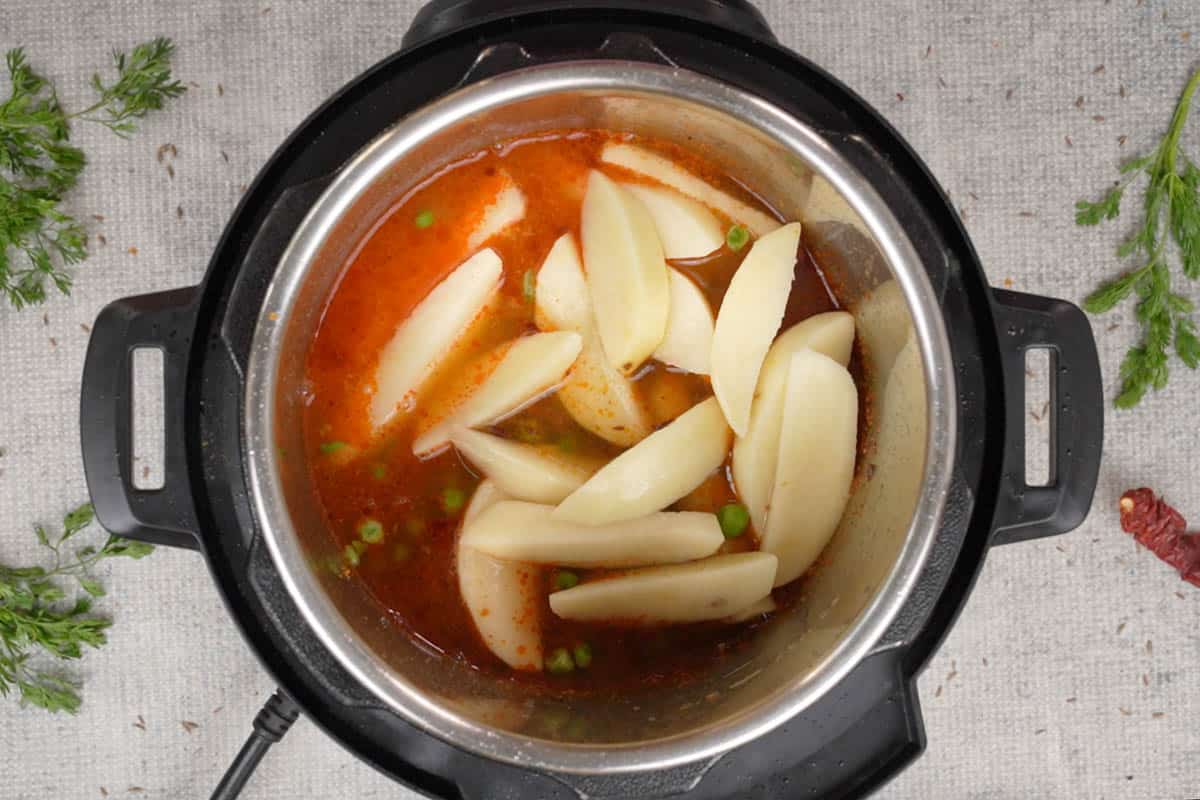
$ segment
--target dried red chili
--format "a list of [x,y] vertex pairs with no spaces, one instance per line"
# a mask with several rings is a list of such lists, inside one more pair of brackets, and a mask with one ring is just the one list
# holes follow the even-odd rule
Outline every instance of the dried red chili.
[[1178,570],[1183,579],[1200,587],[1200,533],[1187,533],[1187,522],[1180,513],[1146,487],[1128,491],[1122,495],[1119,503],[1122,529],[1133,536],[1137,542],[1148,549],[1165,562]]

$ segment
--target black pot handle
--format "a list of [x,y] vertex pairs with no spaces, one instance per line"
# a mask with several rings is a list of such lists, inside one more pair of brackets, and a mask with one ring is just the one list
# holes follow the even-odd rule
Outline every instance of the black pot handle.
[[[1070,302],[998,289],[992,293],[1003,367],[1007,438],[1002,477],[995,518],[993,543],[1003,544],[1065,533],[1077,527],[1086,518],[1095,491],[1102,450],[1104,402],[1100,366],[1092,329],[1083,311]],[[1050,483],[1045,486],[1028,486],[1025,474],[1025,405],[1026,351],[1038,348],[1050,349]]]
[[672,14],[713,24],[769,42],[774,42],[775,38],[761,12],[748,0],[431,0],[419,9],[402,41],[402,48],[409,49],[438,37],[469,26],[498,19],[509,19],[527,13],[583,10],[638,11]]
[[[92,328],[83,370],[80,427],[85,474],[90,496],[101,525],[112,533],[150,543],[193,549],[201,549],[187,477],[184,431],[184,397],[187,359],[194,327],[197,286],[170,291],[131,297],[112,302],[100,312]],[[159,490],[139,490],[133,485],[132,443],[132,370],[133,352],[140,348],[156,348],[163,352],[164,406],[164,486]]]

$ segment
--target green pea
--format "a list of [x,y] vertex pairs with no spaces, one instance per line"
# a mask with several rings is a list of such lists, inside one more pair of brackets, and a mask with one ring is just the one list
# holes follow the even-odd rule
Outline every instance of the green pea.
[[558,570],[555,575],[555,587],[559,590],[564,590],[572,588],[579,584],[579,576],[574,572],[567,570]]
[[352,545],[347,545],[342,552],[346,563],[353,567],[357,567],[360,563],[360,555],[358,550]]
[[575,665],[570,652],[565,648],[556,648],[546,660],[546,670],[553,674],[567,674],[573,672]]
[[372,476],[377,480],[381,480],[385,478],[387,474],[387,468],[385,464],[377,463],[371,466],[370,471]]
[[524,272],[522,282],[523,295],[526,301],[533,302],[536,292],[536,273],[532,270],[528,270]]
[[460,489],[452,487],[448,487],[442,491],[442,504],[446,511],[451,512],[456,512],[462,509],[465,504],[466,499],[466,495],[464,491]]
[[349,446],[346,442],[340,441],[331,441],[321,443],[319,447],[321,454],[330,455],[341,451]]
[[377,520],[368,518],[359,525],[358,530],[359,536],[361,540],[367,543],[377,543],[382,541],[384,532],[383,525]]
[[421,229],[426,229],[432,226],[435,220],[435,216],[432,210],[427,209],[422,211],[416,216],[414,221],[416,226]]
[[563,738],[573,741],[578,741],[584,739],[588,731],[588,724],[585,717],[578,715],[571,718],[563,734]]
[[741,225],[734,225],[729,230],[727,234],[726,243],[729,249],[734,252],[739,252],[750,242],[750,234],[748,229]]
[[574,663],[581,669],[586,669],[591,665],[593,658],[593,652],[590,644],[584,642],[576,645],[573,650]]
[[721,507],[717,514],[721,530],[726,539],[732,539],[741,536],[747,528],[749,523],[749,514],[746,508],[739,504],[731,503]]

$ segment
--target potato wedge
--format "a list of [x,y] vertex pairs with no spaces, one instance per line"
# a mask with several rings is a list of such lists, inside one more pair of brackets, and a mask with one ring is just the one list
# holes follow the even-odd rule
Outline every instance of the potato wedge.
[[498,558],[535,563],[587,568],[602,567],[627,567],[688,561],[712,555],[724,540],[715,515],[701,512],[658,512],[635,520],[607,525],[584,525],[552,519],[553,506],[507,500],[486,509],[467,530],[466,544]]
[[669,278],[661,244],[651,216],[644,206],[629,192],[598,171],[591,171],[583,204],[581,228],[584,263],[597,329],[605,352],[613,366],[624,374],[632,374],[657,348],[666,332],[670,298]]
[[631,183],[621,184],[643,203],[654,219],[666,259],[692,259],[704,257],[724,246],[726,233],[717,217],[705,206],[697,201],[668,188]]
[[560,504],[550,516],[557,521],[596,525],[635,519],[661,510],[693,490],[724,462],[730,443],[729,429],[715,399],[711,397],[695,406],[664,427],[612,460]]
[[468,249],[475,250],[497,235],[524,219],[526,212],[526,196],[510,178],[489,206],[485,209],[481,220],[468,237]]
[[557,394],[562,405],[580,426],[603,439],[622,447],[631,447],[649,435],[654,428],[632,382],[613,367],[605,355],[598,335],[593,331],[585,335],[582,351]]
[[565,330],[585,334],[594,327],[590,299],[581,259],[573,236],[568,233],[557,239],[537,273],[535,296],[535,323],[542,331]]
[[424,455],[432,453],[445,446],[456,429],[462,427],[475,427],[492,424],[519,410],[561,382],[565,374],[580,353],[582,340],[579,334],[572,332],[537,333],[518,339],[512,343],[498,365],[481,385],[445,418],[417,437],[413,445],[413,454]]
[[574,238],[566,233],[556,241],[538,274],[535,302],[535,322],[540,330],[565,330],[579,332],[585,338],[581,353],[558,393],[560,401],[576,422],[591,433],[622,447],[632,446],[649,434],[652,428],[632,383],[611,365],[604,352],[595,328],[588,288]]
[[737,624],[758,618],[776,611],[777,605],[772,597],[768,595],[761,600],[753,604],[739,612],[726,617],[721,621],[731,624]]
[[602,149],[601,160],[651,178],[684,194],[695,199],[738,223],[745,225],[756,237],[765,236],[780,227],[780,223],[770,216],[714,187],[677,165],[673,161],[634,145],[619,143],[610,143]]
[[707,299],[699,287],[686,276],[672,268],[669,272],[670,296],[670,309],[666,334],[654,353],[654,358],[664,363],[695,374],[709,374],[709,369],[715,320]]
[[528,564],[499,560],[464,545],[465,531],[485,509],[507,498],[495,484],[485,481],[476,490],[464,515],[463,530],[459,535],[456,557],[460,594],[469,613],[486,645],[499,658],[514,669],[542,670],[541,628],[538,612],[538,568]]
[[780,557],[776,586],[797,579],[814,562],[836,530],[847,503],[857,452],[858,395],[854,382],[846,368],[821,353],[805,349],[793,355],[788,376],[777,463],[761,545],[763,550]]
[[399,326],[392,338],[381,352],[375,377],[375,391],[370,400],[369,413],[373,428],[378,431],[402,409],[410,409],[421,386],[499,287],[502,275],[502,261],[494,251],[486,249],[467,259],[429,293]]
[[764,360],[746,434],[735,439],[732,454],[732,476],[739,496],[748,509],[756,530],[765,531],[768,504],[775,477],[788,375],[792,356],[806,347],[823,354],[846,366],[849,362],[855,334],[855,323],[852,314],[840,311],[817,314],[791,327],[777,338]]
[[532,502],[553,504],[560,502],[585,482],[594,471],[580,461],[573,462],[563,456],[535,446],[516,442],[471,429],[460,428],[451,436],[451,442],[463,457],[484,474],[499,489],[512,498]]
[[712,343],[711,372],[713,390],[733,430],[741,437],[748,431],[751,406],[762,364],[781,323],[791,289],[801,233],[800,223],[791,223],[756,241],[731,281],[717,317]]
[[770,595],[778,561],[774,555],[761,552],[748,552],[709,558],[691,563],[647,568],[593,582],[586,582],[573,588],[552,593],[549,598],[551,610],[561,618],[582,621],[623,621],[648,625],[689,623],[721,619],[736,615]]
[[894,280],[889,280],[874,289],[870,295],[859,304],[855,311],[861,337],[866,372],[872,379],[877,392],[882,391],[898,355],[913,335],[913,321],[901,286]]

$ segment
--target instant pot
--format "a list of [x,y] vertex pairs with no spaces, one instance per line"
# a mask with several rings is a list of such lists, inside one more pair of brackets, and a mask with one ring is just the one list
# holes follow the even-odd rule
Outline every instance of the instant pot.
[[[398,52],[349,84],[307,119],[262,169],[223,233],[202,285],[118,300],[102,311],[93,328],[84,370],[81,423],[87,480],[99,520],[115,534],[202,552],[233,619],[287,698],[353,753],[403,784],[437,798],[853,797],[867,794],[916,759],[925,743],[915,679],[954,621],[991,546],[1066,532],[1082,522],[1093,496],[1101,454],[1103,396],[1092,330],[1079,308],[1059,300],[990,288],[954,210],[924,165],[877,112],[824,71],[778,44],[761,15],[743,0],[612,2],[445,0],[422,7]],[[304,359],[330,293],[355,246],[398,197],[439,164],[515,136],[575,127],[599,127],[650,135],[701,149],[790,219],[803,219],[805,241],[856,318],[873,398],[858,479],[846,516],[795,605],[755,632],[750,646],[679,687],[597,698],[533,693],[417,648],[360,584],[315,568],[334,549],[298,454]],[[165,485],[150,492],[133,487],[131,364],[139,347],[164,353]],[[1029,486],[1025,477],[1025,352],[1038,347],[1051,351],[1051,478],[1046,486]]]

